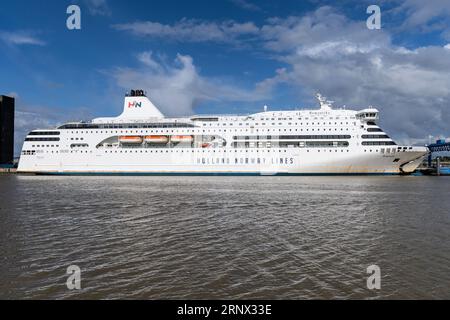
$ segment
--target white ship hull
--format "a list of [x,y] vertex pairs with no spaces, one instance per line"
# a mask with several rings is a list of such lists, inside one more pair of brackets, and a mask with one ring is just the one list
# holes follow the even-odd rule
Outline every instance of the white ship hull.
[[[236,152],[209,150],[195,150],[191,152],[187,150],[173,149],[166,153],[142,153],[138,150],[128,149],[127,153],[117,154],[113,157],[108,153],[97,152],[90,154],[80,154],[75,157],[70,154],[48,157],[44,155],[40,156],[22,156],[19,168],[19,172],[57,174],[160,174],[253,174],[264,175],[287,174],[400,174],[413,172],[422,161],[427,149],[414,147],[414,149],[402,151],[392,155],[371,154],[355,151],[342,153],[338,150],[313,151],[285,149],[262,149],[257,152]],[[394,158],[401,158],[398,162],[393,163]]]

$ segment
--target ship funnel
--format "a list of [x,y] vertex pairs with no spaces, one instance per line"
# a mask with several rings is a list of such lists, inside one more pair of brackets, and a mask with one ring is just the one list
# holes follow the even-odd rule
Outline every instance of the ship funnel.
[[145,94],[143,90],[131,90],[130,94],[127,94],[124,101],[123,113],[117,118],[122,118],[137,120],[141,119],[154,118],[164,118],[164,116],[152,102],[148,98]]
[[109,118],[97,118],[92,120],[93,123],[116,123],[139,122],[160,119],[164,118],[164,116],[158,109],[147,97],[143,90],[131,90],[130,93],[125,96],[123,110],[122,114],[117,117]]

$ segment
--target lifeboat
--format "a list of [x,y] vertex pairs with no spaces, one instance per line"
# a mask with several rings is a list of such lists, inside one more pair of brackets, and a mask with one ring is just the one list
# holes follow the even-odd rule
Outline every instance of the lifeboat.
[[176,143],[187,143],[187,142],[191,143],[193,140],[193,136],[189,135],[176,135],[171,137],[171,142]]
[[169,139],[168,136],[155,135],[151,135],[149,136],[145,136],[144,140],[145,140],[146,143],[151,143],[164,144],[168,143]]
[[207,148],[211,147],[212,144],[210,143],[203,143],[202,146],[202,148]]
[[140,136],[119,136],[119,142],[123,143],[134,144],[141,144],[143,142],[143,138]]

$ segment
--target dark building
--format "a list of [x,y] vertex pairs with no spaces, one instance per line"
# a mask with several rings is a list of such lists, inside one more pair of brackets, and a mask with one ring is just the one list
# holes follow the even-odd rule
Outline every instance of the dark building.
[[6,96],[0,96],[0,165],[5,164],[13,164],[14,140],[14,124],[15,102],[14,98]]

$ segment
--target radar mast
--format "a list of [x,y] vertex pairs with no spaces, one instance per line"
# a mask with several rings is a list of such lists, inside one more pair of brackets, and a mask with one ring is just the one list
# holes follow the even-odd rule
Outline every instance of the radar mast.
[[323,96],[319,93],[317,93],[316,96],[320,104],[320,109],[323,110],[331,110],[332,108],[332,104],[334,101],[327,100],[326,97]]

